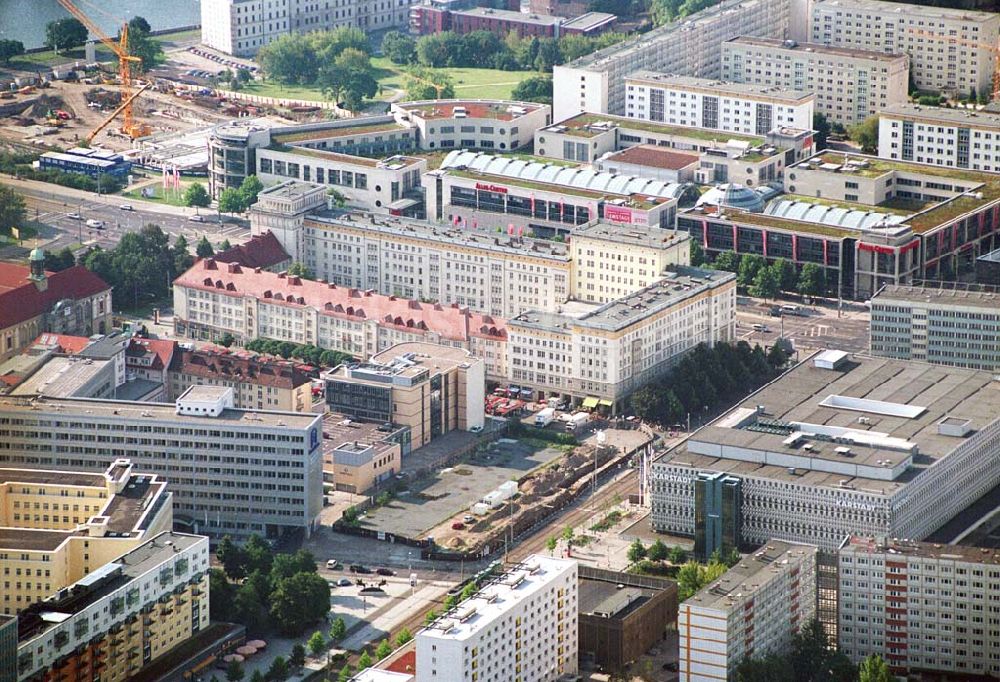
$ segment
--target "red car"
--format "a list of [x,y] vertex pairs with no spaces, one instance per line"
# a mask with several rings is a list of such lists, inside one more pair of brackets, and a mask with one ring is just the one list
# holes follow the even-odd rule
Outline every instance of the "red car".
[[465,528],[465,524],[461,522],[456,522],[452,524],[451,528],[454,530],[464,530]]

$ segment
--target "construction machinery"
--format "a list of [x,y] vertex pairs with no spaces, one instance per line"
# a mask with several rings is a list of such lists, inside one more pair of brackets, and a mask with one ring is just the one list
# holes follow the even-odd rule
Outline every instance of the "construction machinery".
[[[108,117],[88,134],[85,139],[87,145],[105,128],[116,119],[119,114],[130,109],[133,102],[138,96],[146,90],[151,87],[151,83],[147,82],[134,92],[130,94],[128,98],[122,100],[118,107],[114,109]],[[141,126],[141,131],[139,136],[149,134],[148,126]],[[122,132],[128,134],[127,129],[123,127]]]
[[949,36],[917,28],[909,28],[910,32],[917,36],[949,44],[955,44],[973,48],[987,50],[993,55],[993,66],[991,99],[1000,99],[1000,45],[993,45],[972,40],[965,39],[954,36]]
[[[133,69],[135,64],[141,67],[142,60],[138,57],[130,54],[128,44],[128,23],[124,21],[117,41],[107,36],[94,21],[70,0],[58,0],[59,4],[83,24],[92,35],[96,37],[118,57],[119,63],[118,71],[121,90],[122,105],[115,110],[112,118],[120,113],[122,118],[121,132],[133,139],[150,134],[151,128],[135,121],[133,111],[133,104],[137,95],[146,88],[133,93]],[[109,124],[111,120],[107,120],[87,136],[88,142]]]

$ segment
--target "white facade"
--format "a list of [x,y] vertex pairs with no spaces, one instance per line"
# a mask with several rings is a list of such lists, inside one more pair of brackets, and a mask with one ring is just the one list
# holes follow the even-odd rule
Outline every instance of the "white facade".
[[916,87],[922,90],[967,95],[973,90],[982,93],[991,93],[995,57],[992,51],[1000,36],[1000,14],[914,5],[876,0],[812,0],[810,42],[840,47],[909,55],[912,79]]
[[649,70],[706,78],[718,78],[720,74],[720,46],[726,40],[738,35],[787,38],[791,26],[792,10],[790,0],[726,0],[685,18],[553,69],[554,88],[553,117],[557,122],[583,112],[625,114],[626,108],[625,77],[636,71]]
[[202,0],[201,8],[202,44],[222,52],[238,56],[252,56],[261,48],[281,35],[354,26],[366,31],[377,31],[408,26],[411,0]]
[[712,682],[728,679],[745,657],[759,658],[789,653],[793,635],[816,614],[816,547],[772,540],[725,573],[720,579],[707,586],[679,606],[678,618],[680,682]]
[[531,145],[536,131],[551,123],[551,107],[535,103],[500,100],[427,100],[392,103],[390,110],[402,126],[416,126],[418,133],[418,144],[421,149],[434,151],[461,148],[476,148],[500,151],[511,151]]
[[996,623],[996,604],[1000,597],[1000,559],[994,550],[906,541],[853,537],[845,541],[838,554],[838,617],[839,649],[856,663],[873,654],[882,655],[896,677],[905,677],[908,672],[934,672],[995,678],[1000,676],[1000,631]]
[[815,110],[831,122],[847,126],[859,123],[888,106],[908,102],[909,57],[903,53],[895,55],[872,51],[830,47],[821,44],[742,37],[722,43],[722,79],[734,82],[801,90],[815,94]]
[[486,585],[475,595],[439,617],[416,635],[417,682],[554,682],[577,672],[578,636],[578,582],[577,561],[532,555]]
[[983,111],[974,112],[906,104],[902,104],[882,110],[879,115],[879,144],[878,155],[883,158],[918,162],[940,166],[1000,172],[1000,114]]
[[809,130],[813,125],[814,96],[803,90],[787,90],[776,86],[729,83],[707,79],[641,72],[626,78],[627,100],[626,115],[630,118],[672,125],[763,136],[775,129],[786,127]]

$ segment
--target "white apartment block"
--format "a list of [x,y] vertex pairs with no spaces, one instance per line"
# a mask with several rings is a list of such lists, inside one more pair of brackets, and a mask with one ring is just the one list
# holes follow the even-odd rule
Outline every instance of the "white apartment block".
[[679,605],[678,617],[680,682],[712,682],[729,679],[735,669],[744,659],[786,654],[790,651],[793,637],[804,624],[815,617],[817,601],[817,550],[816,546],[769,540],[766,545],[730,569],[721,577]]
[[887,108],[879,113],[879,144],[878,155],[883,158],[910,161],[948,167],[1000,172],[1000,113],[931,107],[903,103]]
[[301,528],[309,535],[322,508],[322,416],[295,412],[249,411],[232,409],[232,388],[199,386],[193,387],[174,404],[67,398],[0,398],[0,460],[6,465],[32,469],[89,470],[108,467],[118,459],[130,459],[136,469],[168,479],[173,496],[174,522],[213,536],[247,537],[254,532],[273,539],[290,530]]
[[825,115],[830,122],[848,126],[859,123],[889,106],[908,102],[909,57],[904,54],[895,54],[776,39],[739,37],[722,44],[722,79],[731,82],[798,90],[815,94],[815,112]]
[[649,72],[638,72],[626,78],[627,99],[626,116],[645,121],[758,136],[763,136],[777,128],[793,128],[811,130],[813,122],[814,95],[802,90],[792,90],[774,86],[724,82],[708,79]]
[[490,579],[476,594],[440,616],[416,635],[416,682],[556,682],[577,673],[578,635],[578,581],[576,561],[532,554],[521,563],[508,567],[501,575]]
[[973,91],[991,93],[995,61],[994,50],[1000,36],[1000,14],[871,0],[812,0],[809,42],[838,47],[877,51],[889,54],[905,53],[909,55],[912,80],[918,89],[930,91],[966,95]]
[[353,26],[368,32],[408,26],[411,0],[201,0],[202,44],[221,52],[243,57],[253,56],[259,49],[282,35]]
[[873,654],[879,654],[886,660],[894,677],[905,677],[910,673],[935,673],[980,679],[1000,677],[1000,629],[997,604],[1000,599],[1000,554],[996,550],[958,545],[941,545],[893,538],[851,537],[845,540],[838,554],[838,626],[840,650],[856,663]]
[[744,35],[788,39],[793,19],[793,10],[791,0],[726,0],[687,17],[637,36],[630,40],[607,48],[554,68],[553,121],[560,121],[583,112],[626,114],[625,78],[631,73],[644,70],[679,74],[704,78],[719,78],[721,71],[720,48],[723,42],[735,36]]

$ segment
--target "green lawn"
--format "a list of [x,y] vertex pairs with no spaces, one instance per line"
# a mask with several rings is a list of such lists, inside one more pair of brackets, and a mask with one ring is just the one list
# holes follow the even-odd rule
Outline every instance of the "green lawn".
[[183,199],[184,193],[188,186],[199,182],[207,187],[207,182],[204,180],[195,180],[181,179],[181,186],[179,190],[168,189],[164,190],[161,184],[161,180],[158,178],[153,182],[143,185],[146,189],[151,189],[155,192],[155,196],[149,197],[143,197],[138,189],[122,192],[121,195],[123,197],[182,207],[186,205]]
[[[455,87],[457,97],[475,99],[509,99],[511,92],[516,85],[527,78],[538,74],[533,71],[505,71],[493,69],[461,68],[444,68],[439,70],[449,75]],[[391,97],[395,89],[405,89],[406,72],[385,57],[372,58],[372,64],[376,67],[379,84],[384,88],[380,98],[386,100]]]
[[[85,58],[85,49],[81,48],[65,50],[58,54],[51,50],[29,53],[13,58],[10,63],[11,68],[26,70],[40,66],[52,66],[70,63],[77,61],[83,62]],[[98,62],[111,60],[113,56],[110,50],[98,42],[96,50],[96,57]]]

